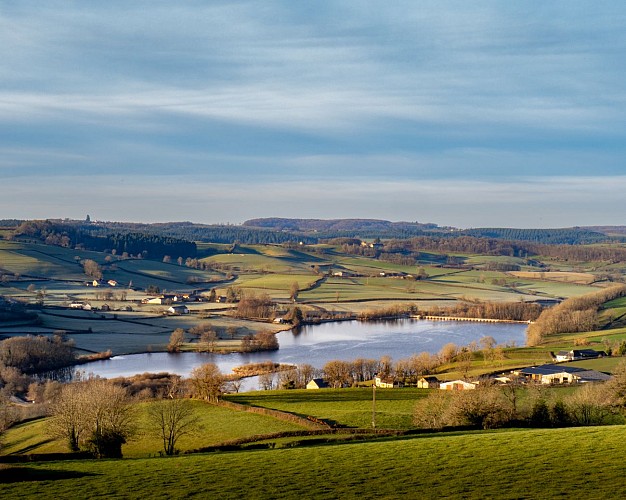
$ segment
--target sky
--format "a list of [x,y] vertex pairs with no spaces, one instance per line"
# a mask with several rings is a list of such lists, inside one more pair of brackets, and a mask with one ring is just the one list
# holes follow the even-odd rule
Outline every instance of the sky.
[[475,1],[185,1],[4,1],[0,2],[0,218],[68,218],[146,222],[238,223],[256,217],[363,218],[426,222],[459,227],[559,227],[626,224],[623,206],[626,178],[626,3],[615,1]]

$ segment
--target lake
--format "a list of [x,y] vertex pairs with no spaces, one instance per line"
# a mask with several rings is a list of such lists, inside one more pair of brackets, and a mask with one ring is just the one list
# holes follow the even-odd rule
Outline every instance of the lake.
[[424,351],[431,353],[437,353],[449,341],[462,347],[485,336],[491,336],[500,344],[523,346],[527,324],[438,321],[399,319],[401,320],[366,322],[354,321],[325,323],[318,325],[308,325],[296,331],[280,332],[277,336],[280,346],[280,350],[269,352],[220,354],[202,353],[150,353],[116,356],[108,360],[92,362],[81,366],[80,370],[107,378],[133,375],[148,372],[172,372],[187,377],[194,367],[209,362],[216,363],[223,373],[229,373],[235,366],[269,360],[280,363],[299,364],[307,363],[321,369],[326,362],[333,360],[353,360],[357,358],[379,359],[386,354],[396,361]]

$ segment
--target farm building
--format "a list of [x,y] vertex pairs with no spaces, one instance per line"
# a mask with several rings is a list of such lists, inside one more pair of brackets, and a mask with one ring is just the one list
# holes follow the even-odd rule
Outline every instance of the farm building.
[[189,309],[184,305],[176,305],[169,307],[167,310],[168,313],[178,315],[189,314]]
[[556,362],[563,362],[579,360],[586,359],[591,359],[606,356],[606,353],[603,351],[598,351],[591,349],[583,349],[577,350],[576,349],[569,351],[561,351],[557,352],[554,358]]
[[514,371],[513,373],[526,379],[526,380],[547,385],[552,384],[562,384],[583,383],[605,381],[610,379],[610,375],[594,370],[590,370],[582,368],[551,364],[547,364],[536,367],[525,368]]
[[434,376],[429,376],[427,377],[423,377],[418,380],[417,387],[420,388],[439,388],[440,384],[439,380]]
[[165,304],[165,299],[162,297],[153,297],[151,298],[146,298],[142,300],[143,305],[144,304],[152,304],[161,305]]
[[384,377],[376,376],[374,382],[377,388],[388,388],[401,387],[401,383],[397,381],[392,378],[388,377]]
[[308,382],[306,386],[307,389],[317,389],[328,388],[329,386],[328,382],[327,382],[322,378],[315,378]]
[[442,382],[439,387],[442,390],[471,390],[475,389],[479,385],[476,383],[468,382],[461,380],[453,380],[455,381]]

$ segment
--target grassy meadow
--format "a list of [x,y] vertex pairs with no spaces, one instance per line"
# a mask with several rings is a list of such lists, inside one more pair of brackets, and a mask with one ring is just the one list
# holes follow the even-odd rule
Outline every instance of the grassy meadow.
[[[176,447],[182,452],[213,446],[232,440],[260,435],[289,431],[304,430],[302,426],[260,414],[234,410],[197,401],[192,401],[198,421],[196,431],[192,434],[182,436]],[[50,436],[46,427],[46,419],[39,419],[34,421],[21,423],[9,429],[3,443],[0,455],[16,455],[32,453],[67,453],[67,445],[61,440]],[[122,447],[125,458],[157,456],[162,449],[162,443],[150,424],[147,411],[152,402],[135,404],[137,435]]]
[[[372,388],[354,388],[350,389],[298,390],[266,391],[227,395],[227,400],[247,405],[269,408],[296,414],[300,416],[314,416],[325,421],[349,427],[370,428],[372,424]],[[376,426],[385,429],[408,429],[413,427],[412,421],[413,409],[416,401],[428,395],[429,391],[421,389],[376,389]]]
[[492,432],[423,435],[399,440],[341,444],[300,448],[190,455],[167,458],[144,458],[117,460],[48,462],[11,465],[0,471],[0,494],[7,499],[41,496],[60,499],[91,498],[320,498],[460,498],[549,499],[563,497],[582,499],[612,499],[626,496],[626,487],[620,455],[626,435],[626,426],[612,426],[545,430],[507,430]]

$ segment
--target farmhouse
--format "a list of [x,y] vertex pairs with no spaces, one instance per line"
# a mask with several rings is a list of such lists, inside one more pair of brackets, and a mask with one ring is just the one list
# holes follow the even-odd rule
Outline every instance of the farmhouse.
[[439,380],[434,376],[426,376],[428,377],[423,377],[418,380],[417,385],[418,388],[439,388],[440,384]]
[[328,382],[327,382],[322,378],[315,378],[308,382],[306,386],[307,389],[317,389],[328,388],[329,386]]
[[376,376],[375,379],[375,383],[376,387],[381,388],[389,388],[400,387],[400,383],[392,378]]
[[477,388],[477,383],[468,382],[461,380],[453,380],[455,381],[444,382],[440,384],[439,388],[442,390],[473,390]]
[[142,300],[142,303],[145,304],[168,305],[176,302],[182,302],[182,296],[175,294],[164,294],[156,297],[146,298]]

